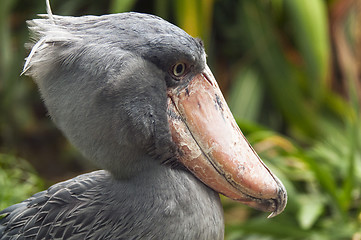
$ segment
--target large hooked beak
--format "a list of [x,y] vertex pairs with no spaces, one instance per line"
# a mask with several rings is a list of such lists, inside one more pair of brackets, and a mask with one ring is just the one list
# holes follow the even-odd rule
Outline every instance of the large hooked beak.
[[283,185],[277,177],[270,171],[250,145],[240,130],[233,117],[213,75],[207,65],[203,72],[197,75],[187,84],[168,90],[168,120],[173,140],[179,149],[179,161],[200,180],[214,190],[230,198],[241,202],[254,208],[272,213],[269,217],[276,216],[284,210],[287,202],[287,194]]

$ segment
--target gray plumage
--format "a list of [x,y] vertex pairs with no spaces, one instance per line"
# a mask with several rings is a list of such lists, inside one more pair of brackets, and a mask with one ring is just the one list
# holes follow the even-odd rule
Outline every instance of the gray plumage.
[[[191,175],[186,175],[179,171],[164,171],[160,168],[158,178],[136,178],[132,181],[117,181],[107,172],[102,170],[83,175],[54,185],[47,190],[36,194],[27,200],[2,211],[2,214],[10,214],[0,221],[1,226],[0,231],[1,239],[134,239],[223,239],[223,231],[222,213],[217,194],[204,186]],[[145,190],[144,183],[149,188]]]
[[167,122],[167,88],[176,85],[177,81],[169,76],[169,68],[179,61],[185,62],[190,66],[189,79],[201,71],[205,66],[205,54],[201,42],[193,38],[177,27],[155,16],[135,13],[123,13],[103,16],[63,17],[53,15],[29,21],[29,27],[36,43],[28,59],[25,68],[25,73],[33,77],[38,85],[44,101],[53,120],[72,143],[88,158],[105,170],[85,174],[64,182],[56,184],[45,191],[38,193],[21,203],[9,207],[0,212],[0,239],[223,239],[223,214],[218,194],[196,179],[192,174],[180,167],[171,167],[163,162],[174,162],[177,156]]

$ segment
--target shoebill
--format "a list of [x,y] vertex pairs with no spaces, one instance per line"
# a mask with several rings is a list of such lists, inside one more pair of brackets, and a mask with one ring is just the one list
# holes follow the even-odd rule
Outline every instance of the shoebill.
[[103,169],[60,182],[20,203],[1,210],[0,231],[1,239],[180,239],[215,240],[224,238],[224,218],[219,193],[257,209],[270,212],[273,217],[284,210],[287,199],[286,190],[278,179],[259,158],[238,127],[206,62],[206,54],[202,42],[192,37],[179,28],[156,16],[137,13],[124,13],[100,16],[65,17],[49,14],[28,22],[34,44],[25,64],[24,72],[35,80],[52,120],[74,146],[87,158]]

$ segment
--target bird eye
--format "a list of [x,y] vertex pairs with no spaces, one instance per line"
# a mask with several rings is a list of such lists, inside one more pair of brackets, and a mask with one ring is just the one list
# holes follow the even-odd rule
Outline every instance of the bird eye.
[[172,74],[176,77],[182,77],[184,74],[186,70],[186,66],[185,63],[179,62],[180,63],[176,63],[173,67],[172,70]]

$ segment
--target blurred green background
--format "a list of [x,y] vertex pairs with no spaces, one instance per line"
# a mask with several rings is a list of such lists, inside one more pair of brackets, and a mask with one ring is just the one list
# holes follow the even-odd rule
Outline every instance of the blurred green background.
[[[283,182],[288,190],[289,202],[284,213],[272,219],[267,219],[265,214],[223,198],[226,221],[226,239],[361,239],[361,127],[360,115],[361,91],[361,0],[130,0],[97,1],[93,0],[51,0],[53,14],[66,15],[104,14],[126,11],[135,11],[156,14],[179,26],[195,37],[200,37],[204,40],[208,55],[208,62],[220,85],[241,128],[262,159]],[[66,140],[50,121],[33,81],[20,75],[27,52],[23,44],[29,41],[25,21],[36,17],[37,13],[45,13],[45,0],[0,0],[0,209],[18,202],[54,183],[94,169]]]

